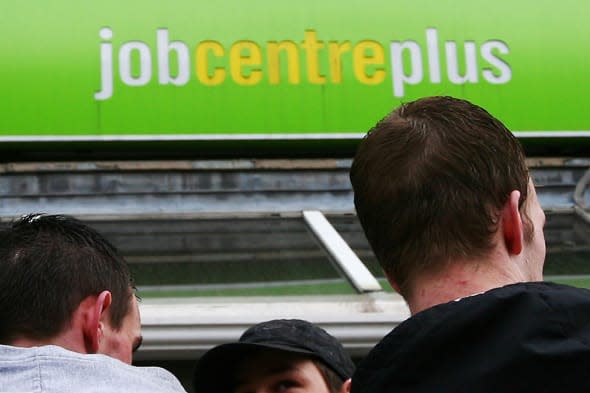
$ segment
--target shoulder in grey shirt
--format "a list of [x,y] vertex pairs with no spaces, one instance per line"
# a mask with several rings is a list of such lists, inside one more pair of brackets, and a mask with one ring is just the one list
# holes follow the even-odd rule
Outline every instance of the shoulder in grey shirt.
[[0,345],[0,393],[116,393],[120,392],[131,393],[147,393],[152,392],[173,393],[186,392],[177,379],[169,372],[163,369],[155,367],[135,367],[108,356],[95,354],[82,354],[70,351],[60,347],[51,345],[31,348],[22,348],[4,345]]

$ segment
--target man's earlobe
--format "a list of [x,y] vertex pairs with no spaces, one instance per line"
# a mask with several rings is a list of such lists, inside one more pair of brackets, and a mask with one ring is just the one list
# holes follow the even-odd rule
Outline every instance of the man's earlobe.
[[521,214],[519,208],[520,192],[517,190],[513,190],[510,195],[502,211],[501,220],[501,228],[503,237],[508,253],[512,255],[517,255],[522,252],[524,241],[524,229]]
[[102,320],[111,304],[112,298],[110,291],[105,290],[95,297],[94,303],[84,327],[84,336],[87,353],[97,353],[103,333],[103,328],[104,326]]

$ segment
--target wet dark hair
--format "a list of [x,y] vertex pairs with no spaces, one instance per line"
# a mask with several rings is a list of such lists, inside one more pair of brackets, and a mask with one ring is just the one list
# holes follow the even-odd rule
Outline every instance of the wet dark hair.
[[34,339],[47,339],[55,336],[65,328],[70,321],[73,313],[84,298],[108,290],[113,294],[109,317],[113,329],[120,329],[124,318],[128,314],[133,294],[128,266],[115,247],[96,231],[75,218],[63,215],[52,215],[32,214],[21,218],[0,232],[0,343],[7,344],[19,337]]

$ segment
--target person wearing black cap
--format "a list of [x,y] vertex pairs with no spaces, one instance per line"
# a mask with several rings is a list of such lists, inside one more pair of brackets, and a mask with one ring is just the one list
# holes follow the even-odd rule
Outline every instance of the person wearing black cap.
[[194,376],[195,393],[287,393],[291,392],[310,393],[346,393],[350,391],[351,379],[355,366],[341,344],[331,335],[321,328],[307,321],[296,319],[278,319],[260,323],[247,329],[237,342],[224,344],[215,347],[203,355],[197,364]]

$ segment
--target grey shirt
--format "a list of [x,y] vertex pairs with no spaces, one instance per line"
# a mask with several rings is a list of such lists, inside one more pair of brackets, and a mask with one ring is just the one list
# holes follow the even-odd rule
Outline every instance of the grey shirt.
[[177,379],[169,372],[163,369],[155,367],[135,367],[108,356],[95,354],[82,354],[70,351],[60,347],[51,345],[31,348],[24,348],[0,345],[0,392],[5,393],[114,393],[122,392],[129,393],[147,393],[151,392],[174,393],[186,393]]

